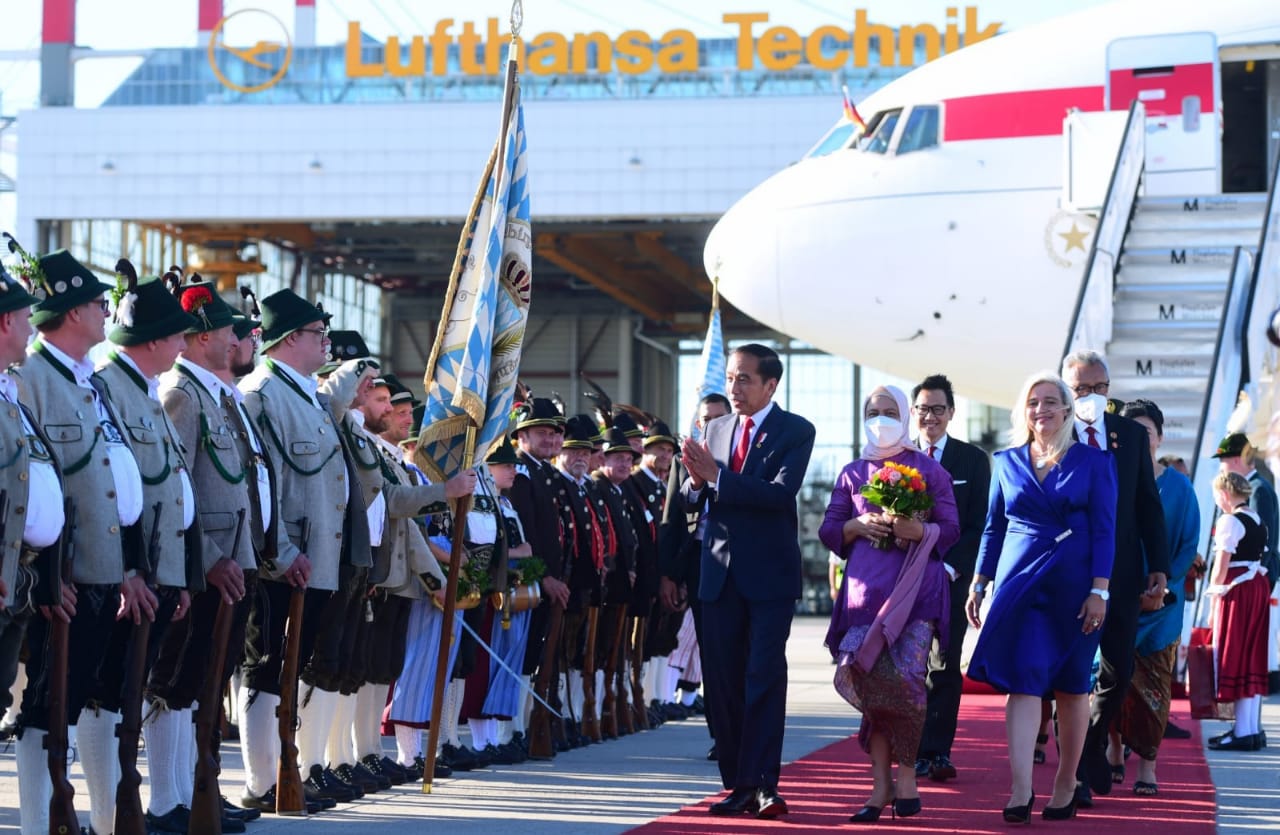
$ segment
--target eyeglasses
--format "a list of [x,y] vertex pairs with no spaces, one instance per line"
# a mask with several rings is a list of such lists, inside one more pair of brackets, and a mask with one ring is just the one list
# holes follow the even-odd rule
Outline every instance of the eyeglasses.
[[1092,385],[1082,384],[1073,387],[1072,390],[1076,397],[1085,397],[1092,394],[1107,395],[1109,390],[1109,381]]
[[930,405],[922,405],[917,405],[912,407],[914,412],[921,417],[931,414],[936,417],[940,417],[944,416],[950,407],[944,404]]
[[109,301],[105,298],[98,299],[85,303],[88,306],[97,306],[104,315],[110,313],[110,306]]
[[302,333],[309,333],[318,335],[323,340],[329,339],[329,330],[326,328],[300,328],[295,332]]

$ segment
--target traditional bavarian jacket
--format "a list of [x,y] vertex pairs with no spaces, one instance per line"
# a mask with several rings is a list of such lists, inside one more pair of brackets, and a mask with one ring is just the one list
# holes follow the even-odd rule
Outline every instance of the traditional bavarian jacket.
[[199,528],[193,528],[196,513],[195,500],[185,460],[185,450],[160,402],[156,380],[148,380],[125,353],[113,351],[106,362],[99,366],[97,373],[127,432],[142,478],[144,506],[141,518],[142,543],[148,549],[157,523],[156,505],[159,505],[159,532],[154,565],[149,566],[151,577],[158,586],[202,589],[204,576]]
[[[416,474],[405,465],[400,449],[377,437],[375,448],[380,456],[388,495],[386,528],[381,546],[374,551],[375,566],[371,574],[384,577],[378,584],[397,596],[416,599],[424,596],[424,585],[433,591],[444,586],[445,577],[437,560],[427,545],[422,528],[415,520],[416,516],[438,512],[446,507],[443,487],[420,483]],[[409,491],[419,491],[416,508],[424,513],[402,513],[415,507],[415,500],[405,504],[402,497],[415,495]],[[431,496],[440,497],[426,505],[419,504],[422,499]]]
[[45,431],[51,453],[62,473],[65,492],[77,499],[77,522],[74,539],[75,557],[70,580],[83,584],[119,584],[127,571],[144,568],[143,542],[138,524],[143,508],[142,478],[119,419],[87,361],[77,362],[53,345],[37,339],[20,369],[13,370],[29,400],[35,423]]
[[518,459],[515,482],[507,494],[520,519],[527,540],[531,543],[533,555],[542,560],[546,568],[546,576],[561,580],[566,579],[565,558],[561,532],[562,522],[558,500],[561,493],[563,480],[553,466],[542,462],[522,450],[517,450]]
[[[244,570],[256,568],[253,549],[253,520],[256,501],[249,489],[268,478],[266,460],[252,450],[240,421],[234,420],[235,404],[231,389],[210,371],[189,360],[179,359],[172,370],[161,375],[159,382],[161,401],[187,454],[202,532],[203,573],[207,574],[219,560],[232,559]],[[238,550],[233,554],[238,513],[245,510],[245,519]],[[268,481],[266,497],[271,497]],[[262,515],[264,508],[258,507],[258,515]]]
[[20,401],[17,382],[7,374],[0,372],[0,451],[0,488],[6,492],[7,504],[2,508],[4,536],[0,543],[1,577],[9,591],[3,602],[8,609],[14,608],[19,566],[35,562],[34,553],[58,542],[64,523],[63,496],[60,476],[51,455],[47,440],[39,430],[37,421]]

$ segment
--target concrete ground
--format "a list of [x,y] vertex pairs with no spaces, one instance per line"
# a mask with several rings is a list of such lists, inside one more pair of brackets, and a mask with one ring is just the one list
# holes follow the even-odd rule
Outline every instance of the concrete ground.
[[[443,822],[451,832],[494,832],[506,828],[525,833],[604,835],[623,831],[696,802],[720,789],[715,764],[704,759],[709,742],[702,719],[692,719],[644,733],[559,755],[553,763],[529,763],[469,773],[436,782],[431,795],[423,795],[418,787],[399,787],[309,818],[264,817],[249,827],[249,832],[265,835],[303,826],[312,834],[362,832],[395,821],[399,835],[436,831]],[[826,618],[798,618],[788,648],[790,682],[784,760],[791,761],[855,732],[858,715],[836,695],[831,685],[832,665],[823,645]],[[1207,752],[1219,800],[1219,831],[1232,834],[1280,828],[1280,697],[1271,697],[1264,708],[1264,722],[1274,747],[1256,754]],[[0,750],[0,834],[18,832],[17,781],[12,747]],[[224,745],[224,793],[235,799],[244,781],[238,745]],[[88,825],[87,800],[78,765],[72,768],[82,825]],[[1219,723],[1206,723],[1205,734],[1217,733]]]

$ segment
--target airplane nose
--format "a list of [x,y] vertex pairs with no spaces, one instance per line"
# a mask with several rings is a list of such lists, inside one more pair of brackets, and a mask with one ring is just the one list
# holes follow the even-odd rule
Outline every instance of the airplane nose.
[[725,213],[712,229],[704,249],[704,265],[708,275],[719,279],[719,290],[740,310],[751,311],[751,316],[769,327],[784,332],[779,276],[777,223],[772,210],[754,191],[740,200]]

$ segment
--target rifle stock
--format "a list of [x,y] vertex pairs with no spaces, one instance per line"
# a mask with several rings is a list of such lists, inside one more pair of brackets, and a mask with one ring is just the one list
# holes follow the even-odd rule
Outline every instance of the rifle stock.
[[[550,702],[552,683],[552,677],[565,608],[549,600],[550,609],[545,640],[537,678],[534,685],[534,691],[542,700]],[[535,700],[529,723],[529,755],[531,759],[548,760],[554,758],[550,711],[540,702]]]
[[645,638],[647,631],[647,617],[635,617],[633,620],[634,628],[631,634],[631,641],[628,646],[631,656],[631,709],[633,717],[633,724],[637,730],[648,730],[650,726],[642,681],[642,673]]
[[[284,637],[283,663],[280,678],[280,703],[277,709],[280,756],[277,769],[276,794],[276,813],[282,815],[306,815],[306,800],[298,763],[298,750],[296,744],[296,721],[299,656],[305,589],[294,585],[291,592],[288,616]],[[311,525],[308,517],[300,519],[300,553],[307,554]]]
[[602,741],[601,724],[596,712],[596,648],[598,627],[599,607],[592,606],[587,609],[586,626],[587,630],[583,669],[583,686],[584,704],[581,721],[581,733],[594,742]]
[[600,720],[602,734],[607,738],[614,738],[629,732],[630,724],[624,722],[618,707],[623,702],[618,681],[618,669],[620,649],[623,642],[626,608],[625,604],[614,607],[606,607],[606,616],[612,616],[614,621],[611,633],[612,642],[607,652],[604,670],[604,692]]
[[[141,776],[137,768],[138,745],[141,733],[142,704],[148,645],[152,623],[145,615],[131,629],[127,668],[121,695],[121,717],[116,729],[121,776],[117,784],[114,832],[118,835],[146,835],[147,830],[144,812],[140,798]],[[153,523],[149,542],[145,574],[152,575],[156,568],[163,505],[158,501],[153,508]],[[151,583],[151,576],[147,576],[148,587]]]
[[[197,757],[188,830],[188,835],[222,835],[222,804],[218,778],[220,766],[216,753],[215,739],[220,722],[226,658],[235,608],[234,604],[228,605],[221,595],[221,591],[214,588],[213,592],[219,594],[219,602],[213,628],[212,643],[213,649],[206,672],[195,719],[196,733]],[[245,519],[245,508],[238,510],[238,518],[230,558],[234,560],[239,550]]]
[[[74,789],[67,776],[67,750],[68,746],[67,709],[69,623],[54,615],[50,623],[49,672],[47,701],[49,726],[44,744],[48,753],[47,760],[52,786],[49,823],[51,835],[76,835],[80,830],[74,804]],[[69,497],[64,500],[65,523],[59,565],[58,587],[64,581],[70,582],[75,547],[74,543],[77,524],[77,507],[75,499]],[[54,590],[54,600],[60,599],[61,593],[59,588]]]

